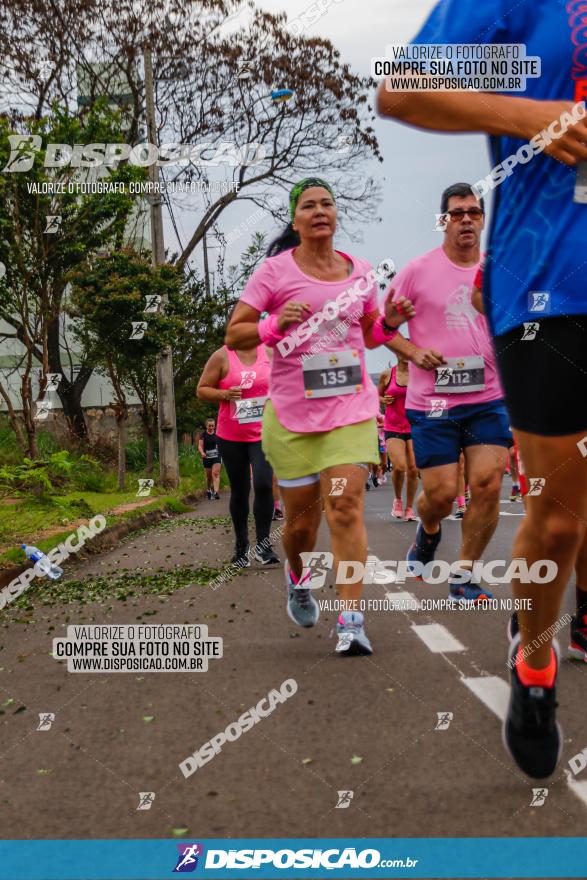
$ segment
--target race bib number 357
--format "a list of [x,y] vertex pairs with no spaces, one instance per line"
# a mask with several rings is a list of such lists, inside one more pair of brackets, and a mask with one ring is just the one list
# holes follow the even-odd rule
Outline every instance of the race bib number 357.
[[358,393],[363,390],[361,361],[357,350],[344,350],[339,352],[321,353],[304,359],[303,366],[304,392],[306,398],[316,398]]
[[267,396],[263,396],[256,398],[248,398],[235,401],[235,417],[241,425],[246,424],[260,422],[262,421],[264,407],[267,400]]

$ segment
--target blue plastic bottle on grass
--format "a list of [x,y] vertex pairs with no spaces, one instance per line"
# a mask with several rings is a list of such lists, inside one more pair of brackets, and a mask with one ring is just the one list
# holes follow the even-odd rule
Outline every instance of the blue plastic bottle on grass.
[[63,569],[51,562],[47,555],[37,548],[23,543],[21,546],[25,553],[26,557],[36,564],[38,563],[38,568],[46,575],[55,580],[59,579],[63,574]]

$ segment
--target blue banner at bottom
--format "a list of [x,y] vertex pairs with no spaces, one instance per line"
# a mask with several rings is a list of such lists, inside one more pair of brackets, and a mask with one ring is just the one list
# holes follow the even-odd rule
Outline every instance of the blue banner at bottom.
[[0,880],[171,880],[179,875],[220,880],[251,877],[278,880],[321,878],[364,878],[493,878],[587,878],[587,838],[537,838],[442,838],[304,839],[116,840],[15,840],[0,843]]

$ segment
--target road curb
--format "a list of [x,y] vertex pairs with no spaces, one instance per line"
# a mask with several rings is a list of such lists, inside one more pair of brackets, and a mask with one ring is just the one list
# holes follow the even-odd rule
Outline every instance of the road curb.
[[[145,512],[131,519],[115,524],[106,528],[83,547],[75,558],[82,559],[98,554],[112,548],[118,541],[130,534],[141,529],[154,524],[164,519],[182,515],[169,512],[164,507],[157,510]],[[6,586],[14,579],[33,566],[28,563],[0,569],[0,589]],[[200,489],[179,499],[181,503],[188,504],[198,503],[204,496],[204,490]]]

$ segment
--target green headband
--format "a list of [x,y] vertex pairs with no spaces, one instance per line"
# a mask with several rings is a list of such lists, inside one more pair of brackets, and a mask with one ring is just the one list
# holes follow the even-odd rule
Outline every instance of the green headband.
[[306,190],[313,187],[321,187],[327,190],[335,201],[334,192],[329,184],[322,179],[314,177],[309,177],[303,179],[293,186],[289,196],[290,210],[290,219],[293,221],[297,204],[302,193]]

